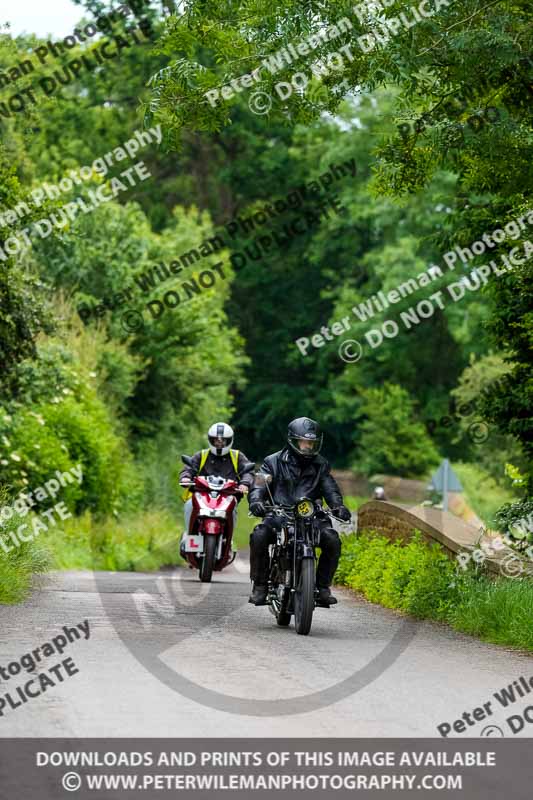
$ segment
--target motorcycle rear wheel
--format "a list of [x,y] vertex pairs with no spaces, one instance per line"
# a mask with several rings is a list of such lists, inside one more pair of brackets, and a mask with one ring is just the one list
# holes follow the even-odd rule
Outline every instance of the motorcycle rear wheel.
[[274,596],[273,600],[270,606],[270,610],[274,614],[278,626],[282,627],[286,627],[290,624],[291,618],[291,613],[287,611],[289,600],[288,590],[285,590],[285,596],[281,598]]
[[310,558],[305,558],[301,563],[300,574],[294,597],[294,605],[295,627],[297,633],[301,635],[308,635],[311,629],[313,613],[315,605],[315,566],[314,561]]
[[200,578],[201,582],[211,582],[213,570],[215,564],[216,552],[218,537],[214,535],[207,535],[205,538],[205,545],[204,554],[201,561],[200,570]]

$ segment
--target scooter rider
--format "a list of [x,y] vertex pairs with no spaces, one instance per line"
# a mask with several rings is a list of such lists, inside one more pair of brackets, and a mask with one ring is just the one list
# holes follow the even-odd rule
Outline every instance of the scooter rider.
[[195,453],[192,457],[190,466],[186,465],[182,470],[179,477],[179,483],[185,490],[183,498],[185,502],[184,507],[185,529],[180,548],[182,555],[184,540],[188,532],[192,510],[191,488],[197,475],[214,475],[222,477],[228,480],[236,480],[239,484],[238,489],[243,495],[248,493],[249,489],[253,482],[253,474],[247,473],[240,477],[240,472],[249,461],[241,451],[233,449],[234,432],[230,425],[223,422],[213,424],[209,429],[207,435],[209,447]]
[[[273,476],[269,489],[275,503],[293,505],[302,495],[316,501],[324,498],[334,515],[345,521],[349,521],[351,517],[350,511],[344,506],[340,489],[330,472],[329,463],[319,454],[324,436],[318,423],[306,417],[294,419],[288,426],[288,447],[266,457],[261,470]],[[268,574],[268,546],[276,540],[277,520],[269,514],[263,503],[268,502],[268,489],[264,486],[256,486],[249,493],[249,507],[252,514],[265,518],[255,528],[250,537],[250,555],[251,577],[255,586],[248,602],[258,605],[266,605]],[[329,518],[324,512],[324,518],[320,525],[321,534],[320,541],[321,554],[317,570],[316,579],[319,595],[318,604],[326,608],[338,601],[331,594],[330,587],[339,561],[341,546],[339,535],[331,526]]]

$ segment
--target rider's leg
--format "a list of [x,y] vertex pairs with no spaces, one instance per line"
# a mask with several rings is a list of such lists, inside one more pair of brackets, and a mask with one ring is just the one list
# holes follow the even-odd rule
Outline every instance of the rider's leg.
[[317,586],[319,590],[319,602],[329,605],[336,603],[337,601],[331,594],[330,589],[339,561],[341,550],[341,542],[338,534],[327,522],[321,529],[320,543],[321,553],[317,570],[316,579]]
[[192,512],[192,500],[190,497],[184,504],[184,516],[185,528],[182,537],[180,545],[180,554],[184,557],[185,549],[184,551],[185,544],[185,540],[189,532],[189,525]]
[[185,531],[186,535],[189,531],[189,527],[193,504],[192,498],[189,498],[184,505],[184,511]]
[[275,528],[270,524],[268,520],[264,520],[263,522],[256,526],[250,537],[250,567],[251,579],[254,583],[254,589],[249,601],[259,606],[265,604],[267,595],[268,575],[268,545],[276,541],[276,533]]

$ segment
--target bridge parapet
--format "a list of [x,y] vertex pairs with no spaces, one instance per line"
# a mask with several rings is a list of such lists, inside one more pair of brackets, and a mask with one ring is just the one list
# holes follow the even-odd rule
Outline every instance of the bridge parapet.
[[[387,501],[371,501],[359,507],[357,517],[357,531],[374,530],[392,540],[400,540],[406,542],[410,539],[414,530],[419,530],[426,542],[438,542],[452,559],[459,553],[475,550],[482,535],[482,530],[463,521],[452,514],[430,506],[415,506],[409,509]],[[483,562],[488,570],[493,573],[501,573],[501,561],[509,556],[509,551],[503,551],[494,556],[484,558]]]

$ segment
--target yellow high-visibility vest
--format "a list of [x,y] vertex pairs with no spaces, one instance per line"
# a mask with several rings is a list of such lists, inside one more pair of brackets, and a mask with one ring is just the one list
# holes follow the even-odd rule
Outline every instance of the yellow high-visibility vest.
[[[235,471],[238,476],[238,469],[239,451],[237,450],[230,449],[230,457]],[[205,449],[201,451],[201,458],[198,473],[199,475],[207,461],[209,455],[210,449]],[[192,491],[187,487],[182,494],[182,499],[185,503],[192,495]]]

